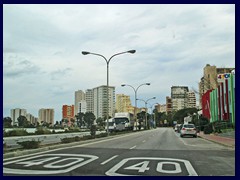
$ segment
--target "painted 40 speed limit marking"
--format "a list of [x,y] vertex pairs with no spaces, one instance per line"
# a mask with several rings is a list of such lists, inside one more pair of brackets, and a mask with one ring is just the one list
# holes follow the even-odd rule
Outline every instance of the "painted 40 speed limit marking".
[[[97,159],[98,159],[98,157],[93,155],[79,154],[43,154],[45,155],[40,155],[13,161],[3,163],[4,167],[3,168],[3,173],[14,174],[57,174],[69,172],[75,169],[85,165]],[[14,166],[14,168],[11,168],[7,166]]]
[[[144,175],[148,175],[147,171],[150,171],[150,167],[149,164],[154,161],[154,164],[157,164],[155,168],[156,172],[153,174],[160,175],[167,175],[167,174],[171,175],[175,175],[184,173],[183,168],[185,169],[185,174],[183,175],[193,176],[197,176],[196,172],[189,161],[181,159],[166,158],[150,157],[136,157],[132,158],[128,158],[124,159],[120,162],[114,166],[108,171],[104,174],[111,176],[129,176],[134,175],[132,176]],[[167,166],[172,166],[169,169],[165,168]],[[151,175],[153,175],[152,172],[155,171],[151,169]]]

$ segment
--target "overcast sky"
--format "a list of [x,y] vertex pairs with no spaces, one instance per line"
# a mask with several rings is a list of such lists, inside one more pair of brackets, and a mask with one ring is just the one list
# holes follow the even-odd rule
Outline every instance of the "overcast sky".
[[[10,109],[17,108],[24,108],[30,113],[37,117],[39,108],[55,108],[55,120],[61,120],[62,114],[62,104],[74,105],[74,91],[79,90],[85,90],[106,84],[106,62],[99,56],[90,55],[82,56],[81,51],[88,51],[101,54],[109,59],[113,54],[133,49],[137,50],[135,54],[123,54],[115,57],[110,61],[109,84],[116,87],[116,94],[121,93],[131,96],[132,104],[134,106],[134,91],[129,87],[120,87],[124,83],[129,84],[136,87],[143,83],[150,82],[151,86],[141,86],[138,91],[138,98],[146,100],[156,95],[156,100],[148,101],[151,105],[155,103],[165,104],[165,97],[171,95],[171,86],[187,86],[191,89],[198,89],[198,83],[203,74],[203,69],[207,63],[219,67],[235,67],[235,5],[209,5],[187,5],[183,4],[177,5],[158,4],[130,5],[65,5],[21,5],[3,5],[3,117],[10,116]],[[139,100],[138,107],[144,107],[143,103]]]

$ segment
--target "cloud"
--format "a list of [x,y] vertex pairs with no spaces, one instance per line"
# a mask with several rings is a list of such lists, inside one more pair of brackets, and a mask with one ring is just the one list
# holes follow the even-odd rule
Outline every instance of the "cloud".
[[81,51],[88,51],[104,55],[107,59],[116,53],[132,49],[136,50],[136,54],[125,54],[114,57],[109,64],[109,81],[110,85],[116,86],[116,93],[122,93],[130,95],[133,101],[134,96],[131,88],[121,87],[122,82],[135,86],[150,81],[151,86],[142,87],[139,91],[139,97],[143,99],[156,96],[159,103],[165,103],[165,97],[170,95],[171,86],[180,85],[198,88],[197,83],[202,76],[204,65],[209,64],[219,67],[235,67],[235,5],[210,4],[206,5],[188,4],[177,5],[171,4],[121,4],[117,5],[113,4],[104,5],[78,4],[51,5],[47,4],[20,4],[16,5],[6,4],[3,7],[3,48],[4,112],[4,116],[9,116],[10,109],[16,107],[29,108],[29,112],[34,111],[36,116],[39,109],[43,107],[54,107],[56,119],[61,119],[61,108],[63,104],[74,104],[74,91],[79,89],[84,90],[106,84],[106,63],[103,58],[91,55],[82,56]]

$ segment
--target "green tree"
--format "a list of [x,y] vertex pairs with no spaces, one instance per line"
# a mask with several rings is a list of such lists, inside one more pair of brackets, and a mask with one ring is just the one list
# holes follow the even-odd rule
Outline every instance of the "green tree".
[[12,119],[9,117],[4,117],[3,120],[3,126],[4,128],[8,128],[12,127],[11,122],[12,124]]
[[86,112],[84,116],[84,120],[87,124],[88,128],[90,128],[93,123],[95,119],[95,115],[91,112]]
[[194,115],[192,114],[196,113],[196,115],[198,110],[195,108],[187,108],[179,110],[173,115],[173,119],[177,121],[177,123],[184,123],[184,117],[187,117],[189,115]]
[[75,122],[75,119],[71,118],[70,120],[71,122],[72,127],[73,126]]
[[29,123],[27,120],[28,119],[24,116],[20,116],[17,118],[18,122],[18,126],[21,127],[27,127]]
[[105,122],[103,118],[99,117],[100,118],[97,118],[96,122],[98,125],[99,126],[105,126]]
[[75,116],[77,121],[77,126],[80,127],[83,125],[83,121],[84,113],[79,113]]

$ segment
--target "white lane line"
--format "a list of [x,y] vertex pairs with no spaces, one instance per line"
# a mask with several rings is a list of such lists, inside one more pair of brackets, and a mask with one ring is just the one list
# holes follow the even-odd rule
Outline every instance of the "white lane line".
[[143,143],[147,141],[145,140],[142,141]]
[[137,147],[135,146],[134,146],[129,149],[133,149]]
[[118,156],[119,155],[116,155],[112,157],[101,163],[101,165],[103,165],[107,163]]

